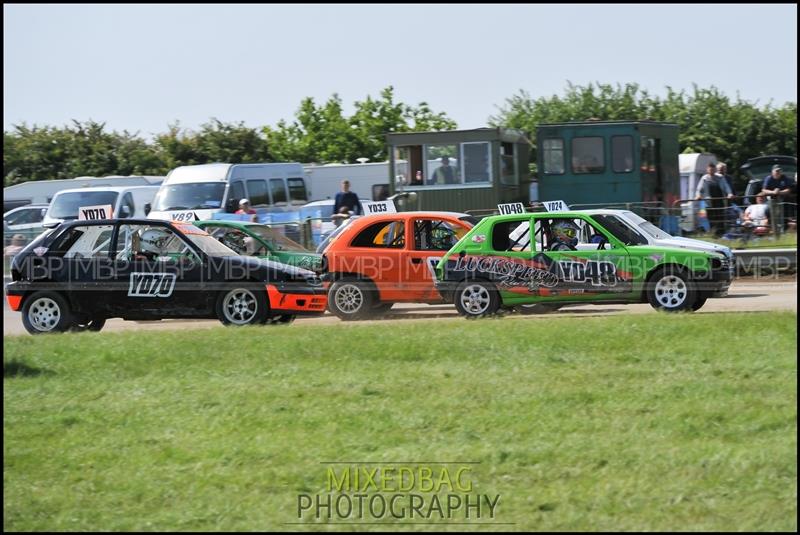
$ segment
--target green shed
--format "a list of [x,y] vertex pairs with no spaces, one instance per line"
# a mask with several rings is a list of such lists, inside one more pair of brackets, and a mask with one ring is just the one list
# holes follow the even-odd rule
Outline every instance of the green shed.
[[412,193],[402,205],[402,209],[457,211],[495,209],[498,203],[518,202],[529,203],[529,167],[531,143],[522,131],[504,128],[478,128],[480,129],[434,132],[393,133],[386,135],[390,161],[389,194]]
[[538,200],[563,200],[568,204],[586,205],[618,203],[663,202],[667,207],[680,198],[678,124],[649,121],[590,121],[555,124],[540,124],[536,131],[537,147]]

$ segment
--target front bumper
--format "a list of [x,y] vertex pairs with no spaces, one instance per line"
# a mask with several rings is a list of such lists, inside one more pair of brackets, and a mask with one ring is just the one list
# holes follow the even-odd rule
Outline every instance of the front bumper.
[[323,314],[327,306],[327,293],[324,287],[314,288],[316,287],[293,287],[279,286],[270,284],[266,286],[271,311],[275,314],[297,314],[308,315]]

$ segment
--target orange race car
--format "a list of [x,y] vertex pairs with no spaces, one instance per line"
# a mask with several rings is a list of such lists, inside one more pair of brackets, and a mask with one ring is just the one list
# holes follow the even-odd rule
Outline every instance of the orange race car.
[[333,234],[323,252],[328,269],[325,278],[329,282],[328,309],[343,320],[364,319],[387,311],[397,302],[444,303],[434,286],[434,268],[444,254],[477,223],[477,219],[467,214],[450,212],[402,212],[356,218]]

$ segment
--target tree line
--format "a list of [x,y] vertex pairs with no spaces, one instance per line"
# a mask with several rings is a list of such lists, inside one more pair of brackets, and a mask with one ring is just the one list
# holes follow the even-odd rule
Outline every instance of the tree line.
[[[387,160],[384,134],[389,132],[450,130],[458,125],[444,112],[433,111],[426,102],[411,105],[396,102],[392,86],[382,89],[379,96],[355,102],[353,114],[345,114],[340,96],[335,94],[319,105],[311,98],[303,99],[292,121],[282,120],[273,126],[249,127],[242,122],[227,123],[212,119],[196,130],[183,129],[178,122],[169,126],[166,131],[147,141],[137,133],[109,131],[101,121],[74,122],[64,127],[16,125],[4,133],[4,186],[31,180],[44,180],[82,176],[127,175],[163,175],[176,166],[217,162],[242,162],[298,161],[305,163],[354,163],[363,156],[373,162]],[[651,95],[636,84],[614,85],[597,83],[584,86],[568,84],[563,95],[535,98],[523,90],[507,99],[489,119],[489,125],[517,128],[525,130],[535,145],[535,129],[540,123],[580,121],[592,118],[603,120],[652,120],[674,122],[680,126],[679,140],[682,152],[713,152],[734,170],[750,157],[765,154],[795,155],[797,150],[796,102],[777,107],[768,102],[763,106],[726,95],[715,87],[678,91],[668,87],[664,97]]]

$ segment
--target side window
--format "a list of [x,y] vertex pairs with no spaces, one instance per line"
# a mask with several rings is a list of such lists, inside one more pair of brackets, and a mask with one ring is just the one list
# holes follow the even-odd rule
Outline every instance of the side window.
[[304,180],[301,178],[289,178],[287,181],[289,191],[290,201],[301,201],[305,203],[308,199]]
[[263,180],[247,180],[247,188],[250,196],[249,198],[251,206],[265,206],[270,204],[265,181]]
[[131,192],[129,192],[124,195],[122,200],[120,204],[120,211],[119,218],[129,218],[134,216],[135,212],[135,208],[133,196]]
[[120,225],[115,250],[115,259],[123,261],[154,261],[163,262],[173,260],[177,261],[186,260],[196,261],[200,260],[185,241],[170,229],[159,225],[138,225],[124,224]]
[[60,239],[56,249],[63,252],[63,257],[75,259],[90,258],[110,258],[110,245],[113,227],[109,225],[93,225],[91,226],[81,226],[72,228]]
[[272,202],[276,205],[281,204],[285,204],[287,200],[285,184],[283,179],[270,179],[270,189],[272,196]]
[[564,141],[560,138],[543,139],[543,152],[544,174],[562,174],[565,172],[564,153]]
[[526,219],[499,222],[495,224],[492,230],[492,248],[496,251],[531,251],[530,221]]
[[244,183],[238,180],[230,183],[229,199],[234,199],[236,205],[238,206],[238,201],[246,197],[244,189]]
[[577,137],[572,139],[572,167],[573,173],[580,174],[588,174],[601,173],[605,170],[604,153],[604,141],[602,137]]
[[414,223],[414,234],[415,250],[423,250],[446,251],[456,244],[467,232],[465,228],[440,220],[416,220]]
[[394,248],[403,248],[405,245],[405,230],[403,221],[390,221],[376,223],[361,231],[352,242],[350,246],[357,247]]
[[612,168],[615,173],[625,173],[633,171],[633,140],[632,136],[612,136],[611,140],[612,154]]
[[607,237],[587,221],[580,218],[543,218],[537,220],[535,226],[536,251],[596,250],[600,248],[605,249],[609,247]]

